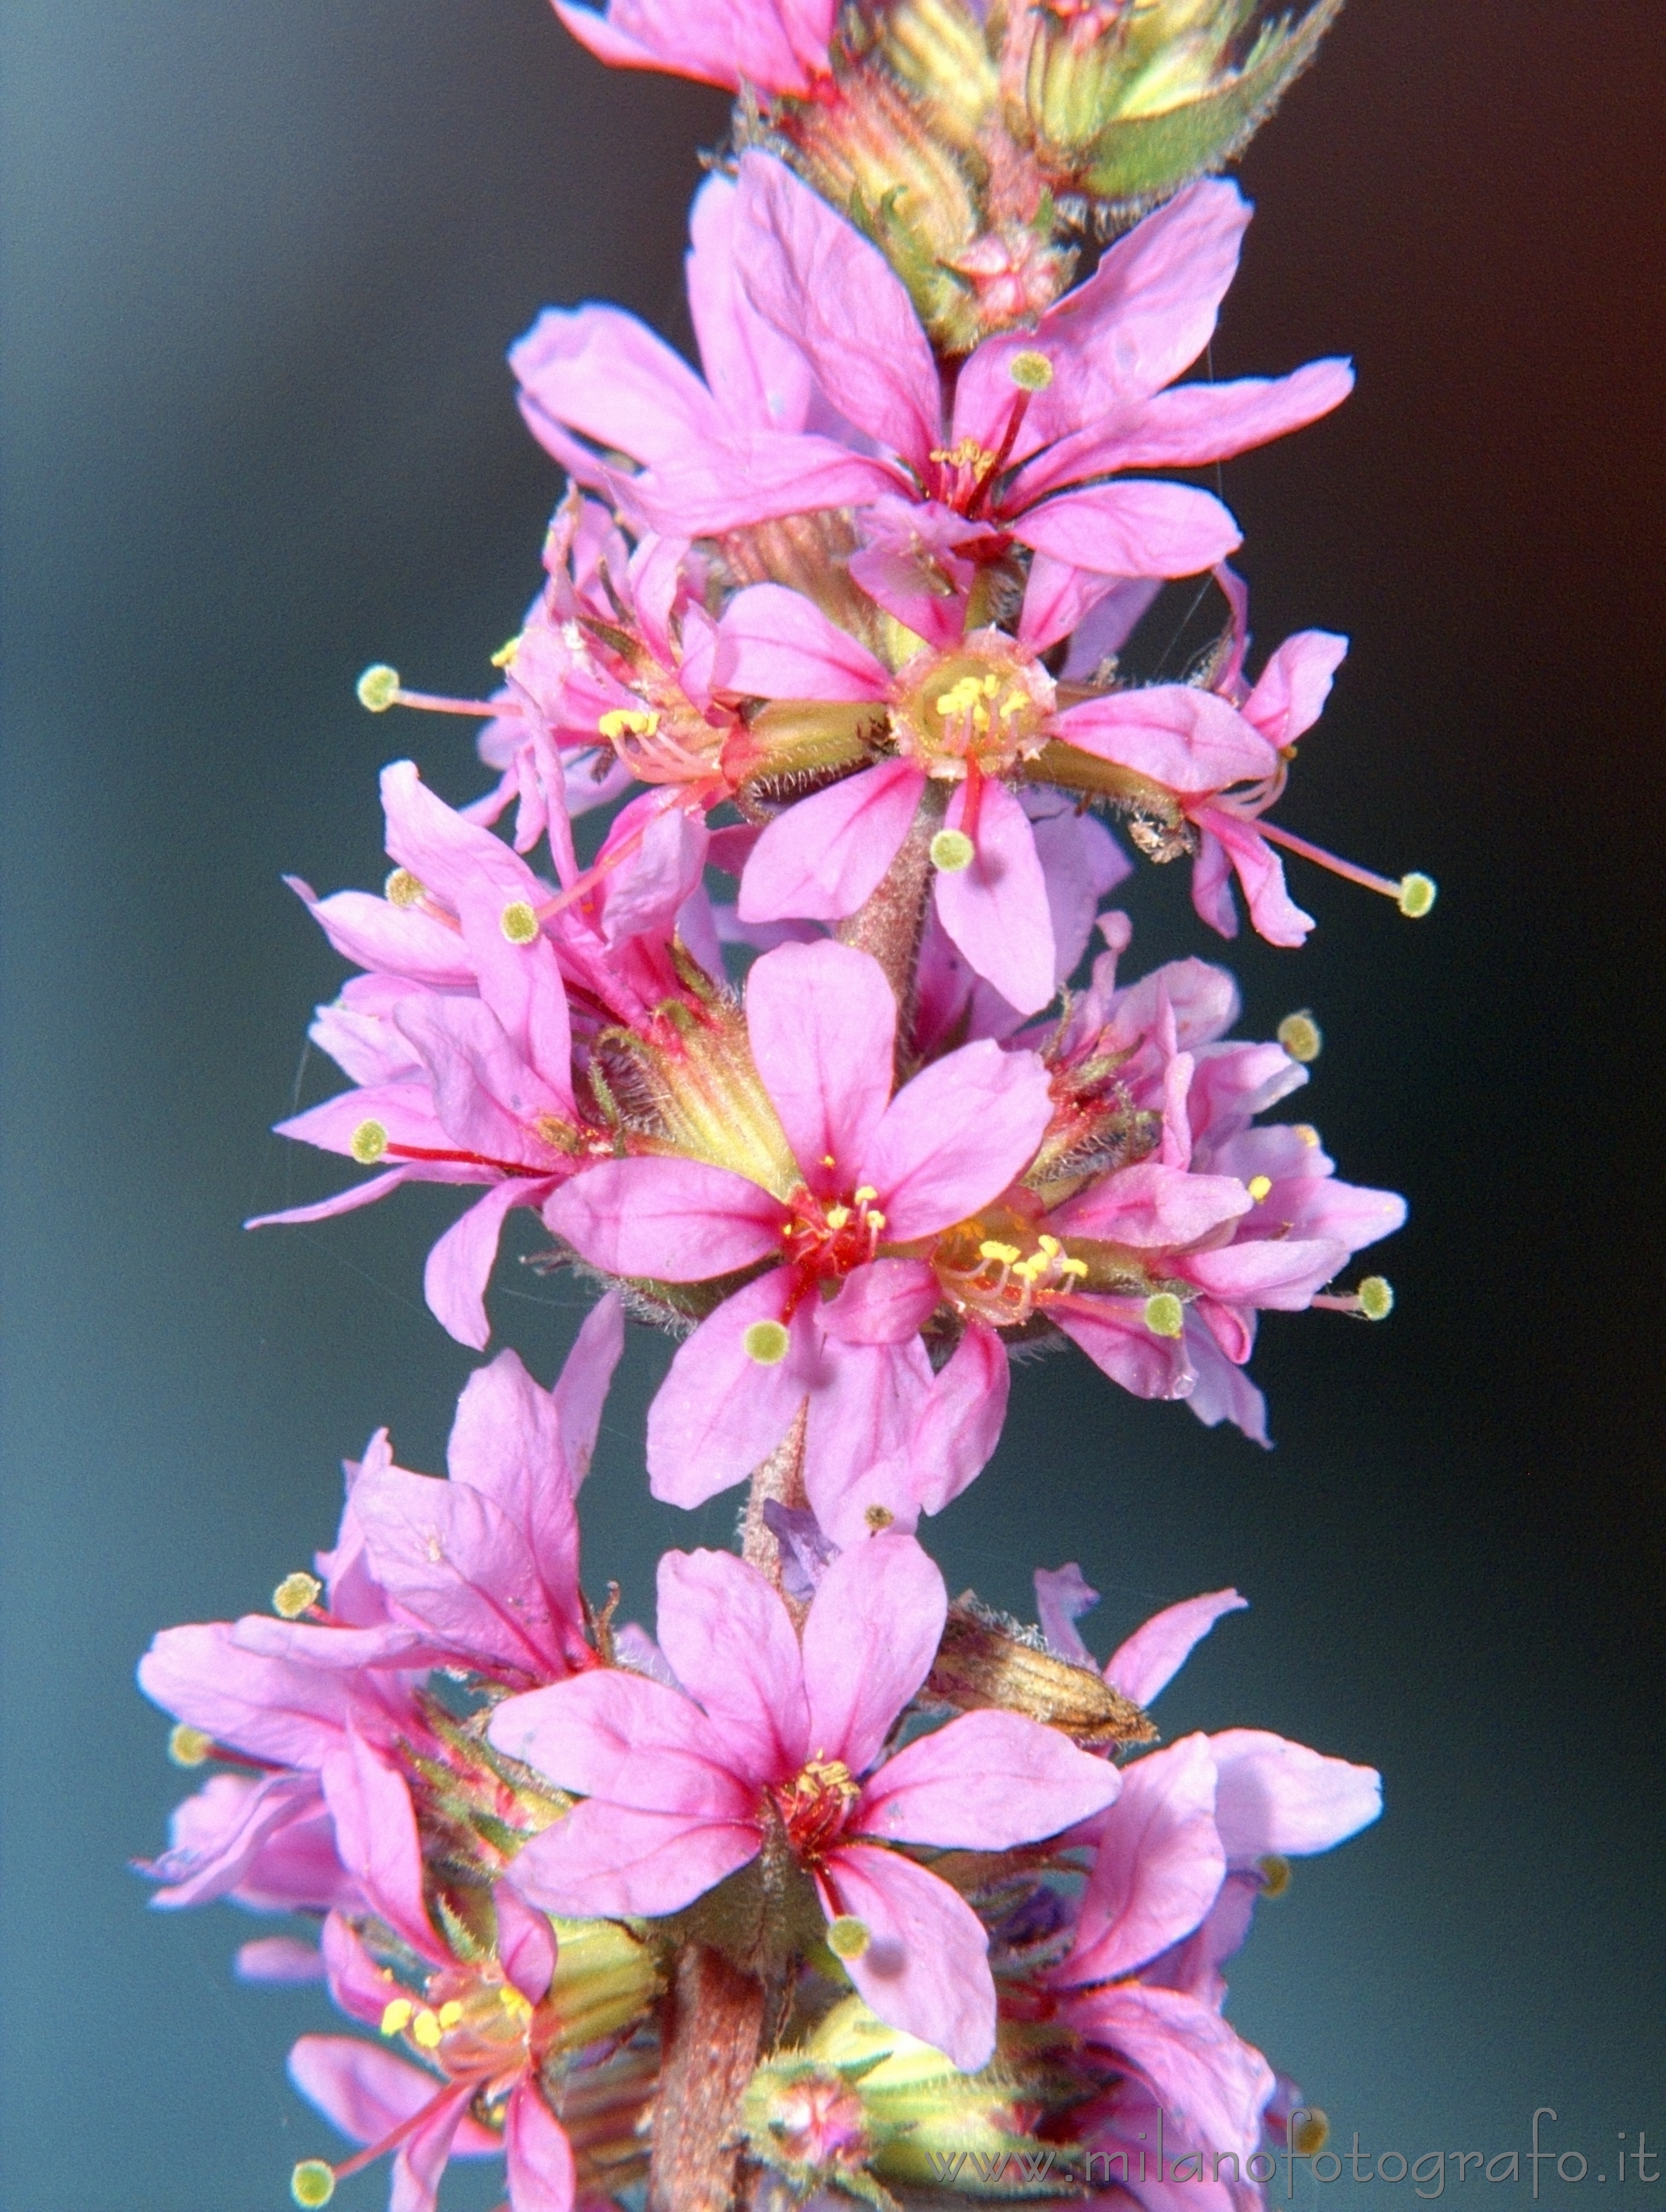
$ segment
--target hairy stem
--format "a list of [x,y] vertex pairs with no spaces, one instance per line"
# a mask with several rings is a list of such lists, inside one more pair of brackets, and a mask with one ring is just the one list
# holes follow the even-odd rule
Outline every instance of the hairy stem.
[[928,781],[911,827],[885,877],[863,906],[836,929],[838,940],[873,956],[883,969],[897,1000],[897,1075],[899,1084],[912,1072],[917,963],[933,879],[930,846],[946,814],[950,786]]
[[655,2102],[648,2198],[649,2212],[733,2212],[739,2154],[741,2102],[757,2058],[764,2009],[763,1984],[714,1948],[696,1943],[679,1958],[670,2007],[659,2089]]
[[803,1474],[808,1410],[808,1399],[802,1402],[784,1439],[752,1473],[741,1526],[743,1556],[780,1590],[781,1581],[780,1543],[766,1524],[763,1508],[773,1501],[794,1510],[807,1505]]

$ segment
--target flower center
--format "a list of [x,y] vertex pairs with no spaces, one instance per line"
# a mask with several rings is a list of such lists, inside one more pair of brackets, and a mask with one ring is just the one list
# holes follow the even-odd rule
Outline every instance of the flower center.
[[848,1202],[824,1203],[801,1183],[788,1198],[789,1218],[781,1230],[785,1259],[818,1278],[840,1278],[873,1260],[887,1218],[875,1203],[879,1194],[871,1185],[856,1188]]
[[964,1318],[998,1327],[1020,1327],[1031,1318],[1046,1295],[1079,1288],[1090,1272],[1087,1262],[1070,1254],[1055,1236],[1035,1232],[1027,1224],[1000,1222],[994,1234],[985,1233],[990,1224],[973,1220],[951,1231],[940,1241],[934,1264],[947,1303]]
[[703,781],[721,774],[721,760],[728,730],[714,726],[672,684],[654,687],[664,695],[656,707],[610,709],[599,717],[598,732],[634,775],[645,783],[678,784]]
[[818,1867],[837,1842],[849,1814],[860,1795],[860,1787],[842,1760],[811,1759],[791,1782],[771,1788],[767,1793],[781,1820],[790,1846],[801,1864],[811,1869]]
[[1047,741],[1046,723],[1054,706],[1054,687],[1045,671],[998,631],[972,632],[960,651],[948,654],[930,653],[918,656],[898,674],[898,701],[891,711],[892,732],[899,751],[935,778],[961,781],[973,767],[998,775],[1038,755]]
[[425,2002],[401,1996],[388,2002],[380,2024],[384,2037],[401,2036],[420,2053],[441,2065],[453,2079],[498,2076],[525,2062],[533,2008],[512,1984],[448,1969],[429,1978]]

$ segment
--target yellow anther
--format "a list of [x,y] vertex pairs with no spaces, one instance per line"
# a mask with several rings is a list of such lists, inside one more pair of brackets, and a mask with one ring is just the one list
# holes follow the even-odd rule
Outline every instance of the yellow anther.
[[934,834],[928,848],[930,860],[933,866],[942,872],[962,872],[970,866],[976,856],[976,848],[970,837],[958,829],[945,828]]
[[437,2049],[443,2039],[443,2030],[439,2018],[433,2010],[424,2008],[416,2013],[410,2029],[412,2038],[420,2047],[429,2051]]
[[1273,1187],[1271,1179],[1264,1175],[1256,1175],[1250,1178],[1246,1186],[1250,1196],[1256,1204],[1261,1204],[1270,1193]]
[[273,1591],[271,1601],[274,1611],[282,1618],[293,1620],[301,1617],[314,1604],[321,1593],[323,1586],[317,1577],[302,1571],[297,1571],[286,1577]]
[[1362,1279],[1357,1286],[1360,1313],[1371,1322],[1379,1322],[1387,1318],[1394,1308],[1395,1296],[1391,1285],[1384,1277],[1373,1274]]
[[1290,2131],[1291,2147],[1298,2155],[1305,2157],[1314,2155],[1323,2148],[1329,2137],[1330,2127],[1328,2115],[1321,2109],[1314,2108],[1299,2114]]
[[885,1213],[872,1207],[867,1207],[865,1212],[866,1223],[870,1230],[877,1232],[886,1225],[887,1218]]
[[441,2005],[438,2012],[438,2017],[441,2027],[447,2031],[456,2026],[463,2017],[464,2007],[459,2000],[449,2000]]
[[357,680],[356,690],[359,703],[368,711],[378,714],[386,711],[396,702],[400,683],[398,671],[384,664],[374,664],[366,668]]
[[1409,918],[1421,918],[1430,912],[1438,894],[1435,881],[1426,874],[1416,872],[1406,874],[1401,880],[1397,902],[1401,912]]
[[836,1161],[833,1155],[829,1154],[823,1156],[821,1165],[830,1169],[836,1166]]
[[1065,1257],[1058,1261],[1058,1271],[1061,1275],[1068,1278],[1085,1278],[1091,1273],[1087,1263],[1073,1257]]
[[1019,1248],[989,1238],[979,1245],[979,1255],[981,1258],[1011,1265],[1020,1258]]
[[863,1518],[866,1524],[873,1534],[879,1534],[892,1525],[896,1516],[891,1510],[881,1504],[876,1503],[865,1509]]
[[384,1125],[374,1119],[367,1119],[357,1125],[350,1139],[349,1150],[355,1161],[362,1165],[374,1165],[385,1156],[388,1141],[388,1133]]
[[1043,1232],[1038,1238],[1039,1249],[1050,1259],[1055,1258],[1062,1249],[1058,1238]]
[[295,2203],[311,2212],[328,2203],[333,2195],[336,2184],[334,2172],[329,2165],[320,2160],[307,2160],[297,2164],[293,2170],[290,2185],[292,2196]]
[[1025,1284],[1033,1284],[1047,1269],[1049,1264],[1045,1255],[1037,1253],[1018,1262],[1012,1268],[1012,1273]]
[[408,908],[417,904],[424,896],[424,886],[413,873],[403,867],[396,867],[386,878],[384,887],[384,895],[390,903],[399,908]]
[[490,656],[490,665],[500,670],[508,668],[514,660],[522,641],[520,634],[516,634]]
[[1311,1063],[1319,1056],[1322,1045],[1322,1034],[1310,1012],[1304,1010],[1288,1014],[1279,1024],[1275,1033],[1278,1042],[1292,1060],[1304,1065]]
[[204,1731],[181,1722],[171,1730],[167,1742],[167,1754],[173,1764],[182,1768],[193,1768],[204,1763],[213,1753],[215,1747],[213,1738]]
[[657,712],[630,709],[613,709],[605,713],[599,718],[598,727],[599,734],[611,744],[624,736],[652,737],[657,732],[660,718]]
[[1163,1338],[1178,1339],[1183,1332],[1184,1311],[1181,1299],[1172,1292],[1154,1293],[1146,1300],[1143,1316],[1146,1326],[1151,1333]]
[[851,1218],[851,1209],[842,1205],[836,1205],[827,1209],[825,1218],[828,1227],[835,1231],[842,1229]]
[[994,698],[1000,689],[1000,678],[992,672],[985,674],[982,680],[981,688],[982,693],[986,697]]
[[400,2033],[410,2021],[416,2008],[410,1999],[401,1997],[388,2002],[380,2018],[380,2032],[386,2038]]
[[1271,1898],[1281,1896],[1289,1887],[1292,1878],[1292,1869],[1288,1859],[1279,1854],[1269,1854],[1261,1857],[1256,1863],[1263,1881],[1263,1894]]
[[533,2006],[521,1991],[511,1984],[505,1984],[498,1990],[498,2000],[501,2007],[520,2023],[532,2018]]
[[872,1933],[866,1923],[854,1916],[839,1915],[830,1923],[827,1933],[828,1948],[841,1960],[851,1960],[861,1958],[870,1947]]
[[1048,357],[1039,350],[1025,348],[1014,354],[1007,364],[1009,375],[1012,382],[1024,391],[1036,392],[1048,389],[1054,380],[1053,366]]
[[504,938],[511,944],[520,945],[530,945],[539,934],[539,925],[537,915],[530,902],[516,899],[505,906],[500,918],[500,928]]
[[787,1328],[779,1321],[765,1319],[755,1322],[747,1328],[743,1335],[743,1348],[748,1359],[762,1366],[770,1367],[779,1364],[786,1358],[791,1343]]
[[932,449],[929,458],[934,462],[943,465],[979,469],[988,467],[997,459],[996,455],[969,436],[961,440],[953,447]]
[[1293,1125],[1293,1133],[1304,1146],[1312,1149],[1318,1148],[1321,1142],[1319,1133],[1312,1125],[1307,1124]]
[[864,1185],[856,1189],[854,1194],[854,1202],[860,1206],[866,1206],[877,1198],[879,1194],[875,1187]]

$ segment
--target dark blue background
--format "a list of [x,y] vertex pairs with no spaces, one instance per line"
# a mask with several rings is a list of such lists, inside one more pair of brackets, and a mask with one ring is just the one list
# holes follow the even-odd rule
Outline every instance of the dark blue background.
[[[682,211],[724,103],[690,87],[607,75],[527,0],[14,0],[3,31],[8,113],[7,400],[5,2203],[21,2212],[227,2212],[283,2203],[290,2162],[331,2140],[284,2085],[289,2039],[322,2021],[317,1994],[239,1990],[227,1965],[243,1917],[149,1914],[128,1856],[157,1849],[182,1780],[130,1682],[155,1626],[260,1606],[333,1530],[343,1454],[384,1419],[409,1463],[433,1468],[471,1364],[424,1313],[419,1263],[455,1204],[420,1191],[317,1231],[243,1237],[254,1203],[331,1187],[263,1130],[287,1108],[306,1018],[337,963],[279,883],[374,884],[380,858],[374,771],[410,748],[455,798],[479,788],[464,726],[358,712],[351,679],[368,659],[465,690],[517,623],[557,480],[514,415],[502,348],[546,301],[617,298],[677,336]],[[933,1534],[952,1583],[1022,1607],[1037,1560],[1077,1558],[1106,1595],[1090,1633],[1105,1648],[1158,1603],[1236,1581],[1254,1610],[1227,1622],[1164,1702],[1169,1731],[1263,1723],[1381,1766],[1389,1812],[1268,1909],[1235,1978],[1235,2018],[1365,2145],[1485,2150],[1523,2142],[1535,2104],[1593,2179],[1549,2203],[1588,2204],[1615,2130],[1666,2137],[1660,2061],[1659,887],[1661,154],[1657,22],[1650,0],[1507,8],[1359,0],[1254,153],[1245,179],[1262,204],[1225,322],[1217,372],[1350,350],[1362,373],[1334,421],[1228,469],[1264,645],[1300,623],[1353,634],[1355,649],[1285,816],[1391,872],[1421,866],[1440,879],[1434,916],[1414,930],[1382,903],[1301,870],[1297,894],[1320,915],[1299,958],[1251,948],[1239,960],[1256,1027],[1310,1005],[1329,1044],[1307,1103],[1348,1174],[1410,1194],[1414,1224],[1383,1261],[1402,1304],[1389,1327],[1274,1317],[1257,1357],[1279,1448],[1268,1457],[1179,1410],[1137,1405],[1076,1360],[1025,1370],[994,1467]],[[663,1543],[725,1540],[731,1502],[683,1518],[649,1506],[637,1453],[645,1402],[666,1354],[635,1343],[586,1504],[591,1575],[645,1609]],[[576,1292],[508,1273],[495,1310],[546,1375],[575,1323]],[[1133,896],[1139,950],[1200,944],[1177,879],[1145,871]]]

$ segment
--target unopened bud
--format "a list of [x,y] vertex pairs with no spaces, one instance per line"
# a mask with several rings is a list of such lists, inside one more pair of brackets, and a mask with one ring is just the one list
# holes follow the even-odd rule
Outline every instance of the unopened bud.
[[[386,664],[374,664],[366,668],[356,681],[356,695],[360,704],[369,712],[379,714],[387,711],[395,703],[400,684],[398,672]],[[318,2198],[319,2203],[327,2200]]]
[[1181,1300],[1174,1293],[1164,1291],[1153,1294],[1146,1300],[1143,1316],[1147,1329],[1155,1335],[1169,1339],[1177,1339],[1183,1334],[1184,1322],[1184,1310]]
[[1401,913],[1409,918],[1422,918],[1431,911],[1438,895],[1438,886],[1432,878],[1420,872],[1411,872],[1402,878],[1397,902]]
[[374,1165],[383,1158],[387,1147],[388,1135],[385,1126],[374,1119],[368,1119],[357,1125],[350,1139],[349,1148],[351,1156],[360,1165]]
[[768,1367],[778,1365],[786,1358],[790,1345],[789,1332],[780,1321],[764,1319],[751,1324],[744,1333],[742,1342],[746,1357],[755,1364]]
[[933,836],[928,849],[931,864],[940,872],[959,873],[969,868],[976,857],[976,848],[971,838],[958,828],[943,828]]
[[317,1577],[301,1570],[287,1576],[273,1591],[271,1601],[274,1611],[283,1619],[292,1620],[300,1618],[314,1604],[321,1593],[323,1586]]
[[171,1730],[167,1742],[167,1754],[172,1763],[182,1768],[194,1768],[203,1764],[212,1756],[215,1747],[214,1739],[204,1731],[181,1722]]
[[531,943],[539,935],[539,926],[536,911],[528,901],[516,899],[505,906],[500,918],[500,927],[504,939],[513,945],[524,945]]
[[1292,1060],[1306,1066],[1318,1058],[1322,1048],[1322,1035],[1311,1013],[1304,1010],[1287,1015],[1279,1024],[1275,1034],[1279,1043]]
[[332,2168],[324,2161],[313,2159],[300,2162],[294,2167],[290,2185],[292,2197],[297,2204],[310,2212],[328,2203],[335,2192],[336,2179]]
[[1362,1279],[1357,1288],[1360,1312],[1368,1321],[1377,1322],[1386,1319],[1392,1311],[1395,1302],[1394,1291],[1388,1279],[1379,1275],[1371,1275]]

